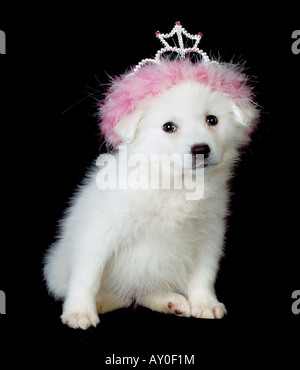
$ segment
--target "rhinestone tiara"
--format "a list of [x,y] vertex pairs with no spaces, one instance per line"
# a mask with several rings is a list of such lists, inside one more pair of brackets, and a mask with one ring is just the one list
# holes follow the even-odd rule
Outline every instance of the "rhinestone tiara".
[[[174,26],[170,33],[164,34],[159,31],[155,32],[156,37],[160,40],[164,47],[158,50],[154,58],[146,58],[139,62],[134,68],[132,74],[148,63],[160,64],[162,55],[167,52],[175,52],[181,58],[185,60],[186,54],[193,53],[199,54],[202,58],[205,63],[219,63],[216,61],[211,61],[208,56],[206,52],[205,52],[197,47],[203,35],[202,33],[198,33],[193,35],[186,31],[186,29],[182,27],[181,22],[177,21]],[[177,35],[178,41],[179,46],[171,46],[166,40],[173,37],[175,33]],[[185,47],[183,40],[183,35],[187,38],[194,41],[193,47]]]

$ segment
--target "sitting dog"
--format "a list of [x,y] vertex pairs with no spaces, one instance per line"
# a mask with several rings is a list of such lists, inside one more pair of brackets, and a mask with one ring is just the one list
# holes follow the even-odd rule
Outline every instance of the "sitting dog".
[[240,157],[240,148],[247,144],[258,120],[258,110],[253,101],[253,93],[241,68],[231,64],[199,60],[193,63],[185,58],[174,60],[160,58],[160,63],[150,63],[115,80],[100,107],[101,129],[113,151],[99,157],[95,167],[91,169],[84,184],[79,187],[60,225],[60,232],[57,240],[49,249],[45,257],[44,273],[49,291],[58,299],[63,300],[62,322],[73,328],[86,329],[99,323],[99,314],[125,307],[135,303],[159,312],[198,318],[222,318],[226,313],[225,307],[216,297],[214,286],[223,249],[229,195],[228,182]]

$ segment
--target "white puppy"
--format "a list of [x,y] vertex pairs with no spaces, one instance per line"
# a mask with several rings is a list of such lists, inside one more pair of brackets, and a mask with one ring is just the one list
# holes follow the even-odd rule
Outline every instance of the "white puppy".
[[[136,303],[159,312],[202,318],[222,318],[226,312],[225,306],[216,297],[214,285],[223,248],[228,198],[228,181],[234,165],[239,160],[239,148],[247,143],[258,116],[256,108],[252,103],[244,75],[234,67],[216,64],[202,67],[200,61],[196,67],[190,63],[167,61],[163,67],[149,67],[114,84],[101,112],[105,120],[113,110],[120,109],[109,136],[103,124],[107,140],[114,144],[114,155],[107,155],[97,162],[103,164],[99,175],[99,166],[92,169],[84,185],[79,188],[61,224],[60,236],[47,252],[44,271],[49,291],[57,298],[64,300],[62,321],[71,327],[85,329],[98,323],[100,314]],[[125,95],[119,91],[132,82],[131,90],[142,89],[145,84],[136,88],[139,75],[145,83],[145,73],[154,75],[154,80],[162,85],[155,73],[163,69],[180,68],[188,73],[160,89],[153,87],[139,99],[133,98],[135,105],[125,112],[119,101]],[[171,181],[168,189],[160,187],[164,173],[159,181],[159,189],[152,187],[149,178],[150,168],[158,159],[153,154],[176,155],[170,166]],[[138,181],[147,180],[148,187],[133,189],[128,181],[134,167],[122,168],[118,148],[119,144],[130,160],[134,155],[141,154],[148,160],[149,167],[138,166]],[[200,179],[203,186],[199,199],[188,200],[187,195],[193,193],[182,180],[182,186],[175,186],[175,178],[185,179],[192,174]],[[98,180],[105,177],[101,171],[106,171],[106,177],[112,176],[117,185],[115,189],[100,189]],[[205,68],[207,79],[198,77],[189,72],[197,68]],[[216,88],[215,83],[223,77],[228,79]],[[184,155],[190,155],[192,159],[188,162],[181,161]],[[197,154],[202,158],[196,162]]]

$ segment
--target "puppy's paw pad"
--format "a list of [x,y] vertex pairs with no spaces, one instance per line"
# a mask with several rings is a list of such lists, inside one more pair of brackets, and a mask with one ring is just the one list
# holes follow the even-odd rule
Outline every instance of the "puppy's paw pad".
[[227,313],[227,311],[223,303],[217,302],[219,303],[209,304],[200,304],[192,306],[191,312],[191,316],[198,318],[211,319],[219,319],[224,317]]
[[100,321],[98,315],[97,315],[93,313],[82,312],[78,313],[75,312],[71,313],[64,313],[61,317],[63,324],[67,325],[71,328],[77,329],[81,329],[85,330],[92,326],[96,327],[96,326]]
[[188,302],[185,297],[178,295],[179,296],[175,296],[170,300],[167,302],[168,313],[174,314],[178,316],[189,317],[190,315],[190,306]]

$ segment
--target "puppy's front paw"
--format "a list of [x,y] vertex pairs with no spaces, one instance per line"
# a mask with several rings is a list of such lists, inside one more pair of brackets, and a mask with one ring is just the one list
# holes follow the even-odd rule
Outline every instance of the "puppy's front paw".
[[63,323],[74,329],[81,329],[85,330],[92,326],[96,327],[96,325],[100,322],[99,317],[96,313],[92,312],[64,312],[61,317]]
[[213,302],[215,303],[199,304],[191,305],[191,316],[198,318],[213,319],[219,319],[223,317],[227,314],[227,311],[223,303],[217,302]]

